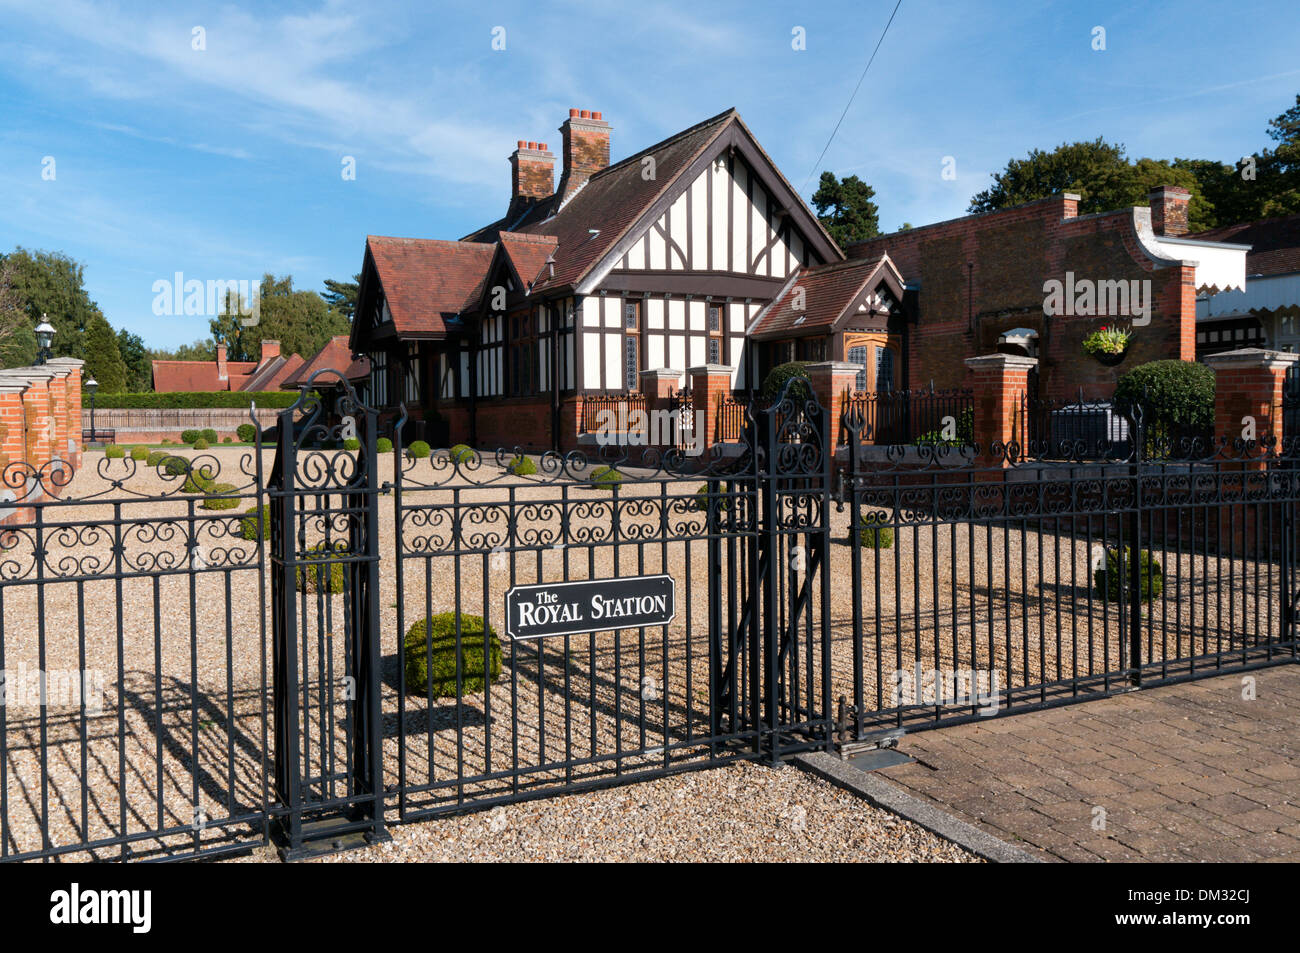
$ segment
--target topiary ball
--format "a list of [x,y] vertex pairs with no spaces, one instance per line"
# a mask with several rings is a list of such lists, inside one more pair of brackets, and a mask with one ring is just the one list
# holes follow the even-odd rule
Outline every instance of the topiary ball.
[[343,449],[347,451],[354,452],[359,451],[361,444],[359,438],[348,438],[343,441]]
[[812,392],[806,380],[808,364],[806,362],[792,361],[773,367],[766,376],[761,387],[760,396],[769,403],[778,399],[789,381],[793,379],[797,382],[791,385],[787,395],[792,400],[796,402],[806,401],[812,396]]
[[110,444],[105,447],[105,458],[116,459],[124,458],[126,454],[125,448],[114,444]]
[[[407,690],[413,694],[429,695],[431,684],[434,698],[454,698],[457,694],[456,614],[448,611],[417,622],[409,628],[404,640],[404,667]],[[481,616],[462,614],[460,618],[461,638],[459,651],[462,695],[484,691],[487,682],[496,682],[500,677],[502,653],[499,640],[490,626],[485,630],[488,650],[484,651],[485,622]]]
[[390,453],[393,449],[393,443],[389,438],[383,437],[379,437],[376,442],[376,450],[380,453]]
[[155,468],[161,463],[169,457],[168,453],[163,450],[154,450],[147,455],[146,462],[149,467]]
[[204,438],[198,438],[193,444],[193,449],[198,450],[205,450],[209,448],[210,444],[208,440]]
[[412,443],[407,449],[407,453],[413,458],[420,459],[426,458],[430,456],[431,450],[428,443],[418,440]]
[[270,538],[270,522],[269,507],[259,506],[246,511],[245,515],[240,519],[238,533],[241,538],[251,541],[262,541]]
[[202,437],[202,431],[195,429],[187,429],[182,431],[181,436],[181,442],[187,444],[192,444]]
[[192,470],[188,473],[182,487],[182,492],[196,494],[202,493],[206,494],[212,492],[217,483],[201,466]]
[[[708,494],[709,490],[708,484],[701,484],[696,491],[695,506],[701,511],[707,511],[709,506],[710,499]],[[730,506],[730,502],[724,491],[720,490],[718,494],[714,497],[716,507],[719,512],[724,512],[728,510]]]
[[221,510],[232,509],[239,505],[241,501],[237,496],[232,496],[236,488],[233,484],[225,483],[212,483],[207,492],[211,495],[205,496],[199,507],[209,510]]
[[505,469],[512,475],[520,476],[525,475],[532,475],[537,473],[537,467],[531,458],[523,455],[519,455],[512,459]]
[[180,476],[186,474],[189,468],[189,462],[187,458],[175,455],[168,454],[164,456],[163,467],[164,472],[171,476]]
[[623,475],[616,469],[609,467],[601,467],[593,471],[591,480],[592,488],[613,491],[623,480]]
[[867,515],[862,515],[859,522],[860,529],[858,535],[862,546],[874,549],[887,549],[892,547],[894,539],[893,532],[890,527],[882,525]]
[[218,442],[218,435],[216,430],[211,428],[203,428],[200,434],[202,438],[210,444]]
[[255,440],[257,433],[256,429],[252,423],[246,423],[238,426],[236,430],[236,436],[239,441],[245,443],[250,443]]
[[229,444],[233,443],[233,438],[229,436],[225,436],[227,437],[222,438],[222,444]]
[[150,454],[148,447],[141,445],[137,445],[132,447],[130,454],[132,461],[147,461]]
[[[300,566],[295,570],[297,590],[312,593],[319,591],[323,583],[327,586],[327,591],[332,594],[341,594],[344,588],[344,563],[337,558],[329,558],[327,545],[322,542],[310,548],[305,555],[305,559],[310,560],[309,564]],[[335,552],[346,552],[346,543],[338,542],[333,547]]]
[[[1106,602],[1114,602],[1120,600],[1121,584],[1132,600],[1134,594],[1130,585],[1131,559],[1132,547],[1124,547],[1124,566],[1121,573],[1118,548],[1107,547],[1104,568],[1099,567],[1094,572],[1094,581],[1097,594]],[[1163,574],[1160,562],[1154,558],[1150,550],[1141,549],[1138,566],[1140,591],[1138,598],[1142,601],[1149,601],[1160,596],[1163,590]]]
[[451,447],[448,451],[448,456],[452,462],[458,464],[468,462],[473,460],[474,456],[473,450],[465,444],[458,444]]

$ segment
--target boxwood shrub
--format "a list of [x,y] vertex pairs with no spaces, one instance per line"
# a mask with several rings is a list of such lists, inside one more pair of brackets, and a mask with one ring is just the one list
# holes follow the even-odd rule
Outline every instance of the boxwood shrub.
[[181,434],[181,442],[188,445],[193,443],[202,437],[202,431],[192,428],[183,430]]
[[509,473],[516,476],[531,475],[538,473],[536,464],[531,458],[521,454],[512,459],[506,468]]
[[146,460],[147,466],[155,468],[170,456],[165,450],[155,450],[148,453]]
[[250,443],[254,441],[257,435],[257,428],[251,423],[240,424],[236,429],[236,436],[239,441],[245,443]]
[[380,453],[388,453],[393,451],[393,445],[391,439],[384,437],[378,437],[376,443],[376,450]]
[[431,451],[429,444],[422,440],[418,440],[411,443],[406,452],[412,457],[418,459],[426,458],[430,455]]
[[203,428],[200,432],[200,436],[210,444],[218,442],[218,435],[216,430],[212,428]]
[[609,467],[598,467],[592,474],[591,482],[594,489],[600,489],[612,492],[623,480],[623,475],[616,469]]
[[199,508],[210,510],[221,510],[232,509],[239,505],[241,501],[237,496],[229,495],[235,492],[236,487],[232,484],[222,482],[218,483],[213,482],[207,491],[210,495],[205,496]]
[[892,547],[894,539],[892,527],[880,525],[881,521],[874,519],[869,515],[864,514],[859,519],[859,540],[862,546],[874,549],[887,549]]
[[[434,698],[455,698],[457,688],[456,613],[446,612],[418,622],[411,626],[404,639],[404,669],[407,690],[413,695],[428,695],[431,684]],[[485,622],[481,616],[462,614],[460,618],[461,635],[460,662],[462,695],[482,692],[488,682],[495,682],[500,678],[502,652],[499,640],[490,625],[486,628],[488,651],[484,651]]]
[[[709,504],[708,483],[700,485],[696,491],[696,497],[695,504],[698,510],[707,512]],[[726,512],[730,507],[730,501],[725,491],[720,488],[718,493],[715,497],[715,504],[719,512]]]
[[110,444],[105,447],[105,458],[116,459],[124,458],[126,454],[125,448],[115,444]]
[[182,486],[182,492],[196,494],[202,493],[206,494],[212,492],[218,484],[203,467],[196,467],[189,472]]
[[130,454],[132,461],[146,461],[150,454],[148,447],[141,445],[136,445],[131,448]]
[[473,461],[474,454],[471,448],[464,444],[458,444],[453,446],[447,451],[451,462],[458,464]]
[[[1118,548],[1107,547],[1104,566],[1093,571],[1096,592],[1106,603],[1120,600],[1122,583],[1131,600],[1134,596],[1130,586],[1131,547],[1124,547],[1124,566],[1121,574]],[[1163,590],[1163,575],[1160,561],[1154,558],[1150,550],[1142,549],[1139,556],[1139,568],[1140,601],[1149,601],[1160,596]]]
[[343,441],[343,449],[347,451],[354,452],[359,451],[361,444],[359,438],[348,438]]
[[[807,362],[793,361],[774,366],[766,376],[761,387],[760,396],[769,403],[779,398],[786,382],[794,378],[807,378]],[[806,382],[800,382],[790,388],[789,397],[796,401],[806,401],[811,395],[811,391]]]
[[189,467],[189,462],[187,458],[177,455],[167,454],[164,459],[163,464],[164,472],[172,476],[180,476],[186,474]]
[[205,438],[201,437],[193,442],[193,449],[198,450],[205,450],[210,448],[210,442]]
[[[321,560],[310,565],[298,567],[296,571],[296,583],[298,591],[317,592],[322,582],[326,583],[328,592],[332,594],[343,593],[345,572],[344,563],[338,559],[328,557],[329,549],[323,541],[307,550],[308,558]],[[346,544],[340,542],[335,544],[334,551],[346,551]]]
[[[1148,441],[1175,440],[1181,437],[1212,437],[1214,428],[1216,378],[1213,370],[1205,364],[1179,360],[1159,360],[1140,365],[1119,378],[1113,398],[1116,409],[1123,413],[1130,413],[1135,406],[1141,408],[1144,428]],[[1158,448],[1148,445],[1148,453]]]
[[257,506],[246,511],[240,520],[238,534],[241,538],[251,541],[262,541],[270,538],[270,524],[269,507]]

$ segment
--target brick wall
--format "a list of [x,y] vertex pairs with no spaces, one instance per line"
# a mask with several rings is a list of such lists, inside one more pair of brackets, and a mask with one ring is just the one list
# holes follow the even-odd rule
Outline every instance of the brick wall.
[[[66,478],[59,478],[54,471],[61,463],[76,468],[82,464],[80,416],[80,397],[83,361],[60,357],[38,367],[13,368],[0,371],[0,469],[7,476],[0,491],[0,523],[31,520],[32,508],[21,504],[35,502],[57,492]],[[18,476],[22,471],[29,479],[25,481]],[[39,474],[40,480],[30,479]]]
[[[236,408],[187,409],[109,409],[97,408],[94,413],[95,430],[115,430],[115,442],[120,445],[159,443],[164,439],[178,441],[184,430],[210,428],[217,431],[219,440],[229,437],[237,440],[237,427],[251,422],[248,411]],[[259,408],[256,413],[260,426],[264,429],[276,426],[281,408]],[[91,411],[88,399],[75,410],[82,429],[89,430],[91,426]]]
[[[972,375],[962,359],[995,352],[1001,332],[1024,326],[1039,332],[1040,395],[1056,399],[1073,397],[1080,387],[1087,396],[1110,396],[1118,377],[1139,363],[1162,358],[1195,359],[1195,307],[1194,268],[1178,266],[1157,269],[1136,240],[1131,209],[1078,217],[1076,196],[1061,194],[1007,210],[966,217],[873,239],[848,248],[849,257],[874,257],[887,252],[908,282],[919,282],[918,322],[908,328],[908,386],[971,387]],[[1100,316],[1043,315],[1045,280],[1064,280],[1067,272],[1092,281],[1151,281],[1151,324],[1137,328],[1127,359],[1116,368],[1106,368],[1081,351],[1082,338],[1108,321]]]

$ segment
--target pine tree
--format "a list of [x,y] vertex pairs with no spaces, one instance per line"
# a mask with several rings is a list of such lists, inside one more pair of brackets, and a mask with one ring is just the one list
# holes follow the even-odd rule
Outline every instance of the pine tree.
[[88,323],[85,334],[85,378],[93,377],[98,381],[101,391],[108,393],[122,392],[126,389],[127,369],[119,349],[117,336],[103,316],[96,314]]

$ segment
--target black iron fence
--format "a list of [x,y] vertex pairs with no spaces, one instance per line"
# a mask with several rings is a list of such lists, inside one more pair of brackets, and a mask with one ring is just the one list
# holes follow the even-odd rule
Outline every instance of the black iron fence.
[[[773,405],[735,409],[738,441],[696,456],[691,441],[526,457],[517,450],[410,453],[402,423],[381,454],[376,416],[343,386],[328,405],[309,395],[288,411],[276,447],[99,461],[87,472],[13,466],[4,475],[11,495],[0,531],[0,662],[6,695],[0,710],[0,859],[137,858],[210,854],[274,840],[289,857],[384,839],[390,823],[748,759],[778,760],[795,751],[878,743],[882,735],[1079,700],[1172,680],[1295,660],[1296,447],[1221,441],[1152,457],[1139,420],[1124,418],[1127,434],[1078,435],[1074,417],[1046,417],[1048,433],[994,449],[963,439],[911,440],[885,457],[863,448],[867,417],[848,408],[842,421],[790,387]],[[833,453],[836,430],[848,434],[848,461]]]
[[[906,391],[855,391],[846,402],[845,417],[857,423],[853,430],[858,442],[882,445],[959,445],[973,441],[974,395],[970,390],[937,390],[932,387],[928,390]],[[840,427],[839,443],[846,443],[849,438],[848,427]]]

